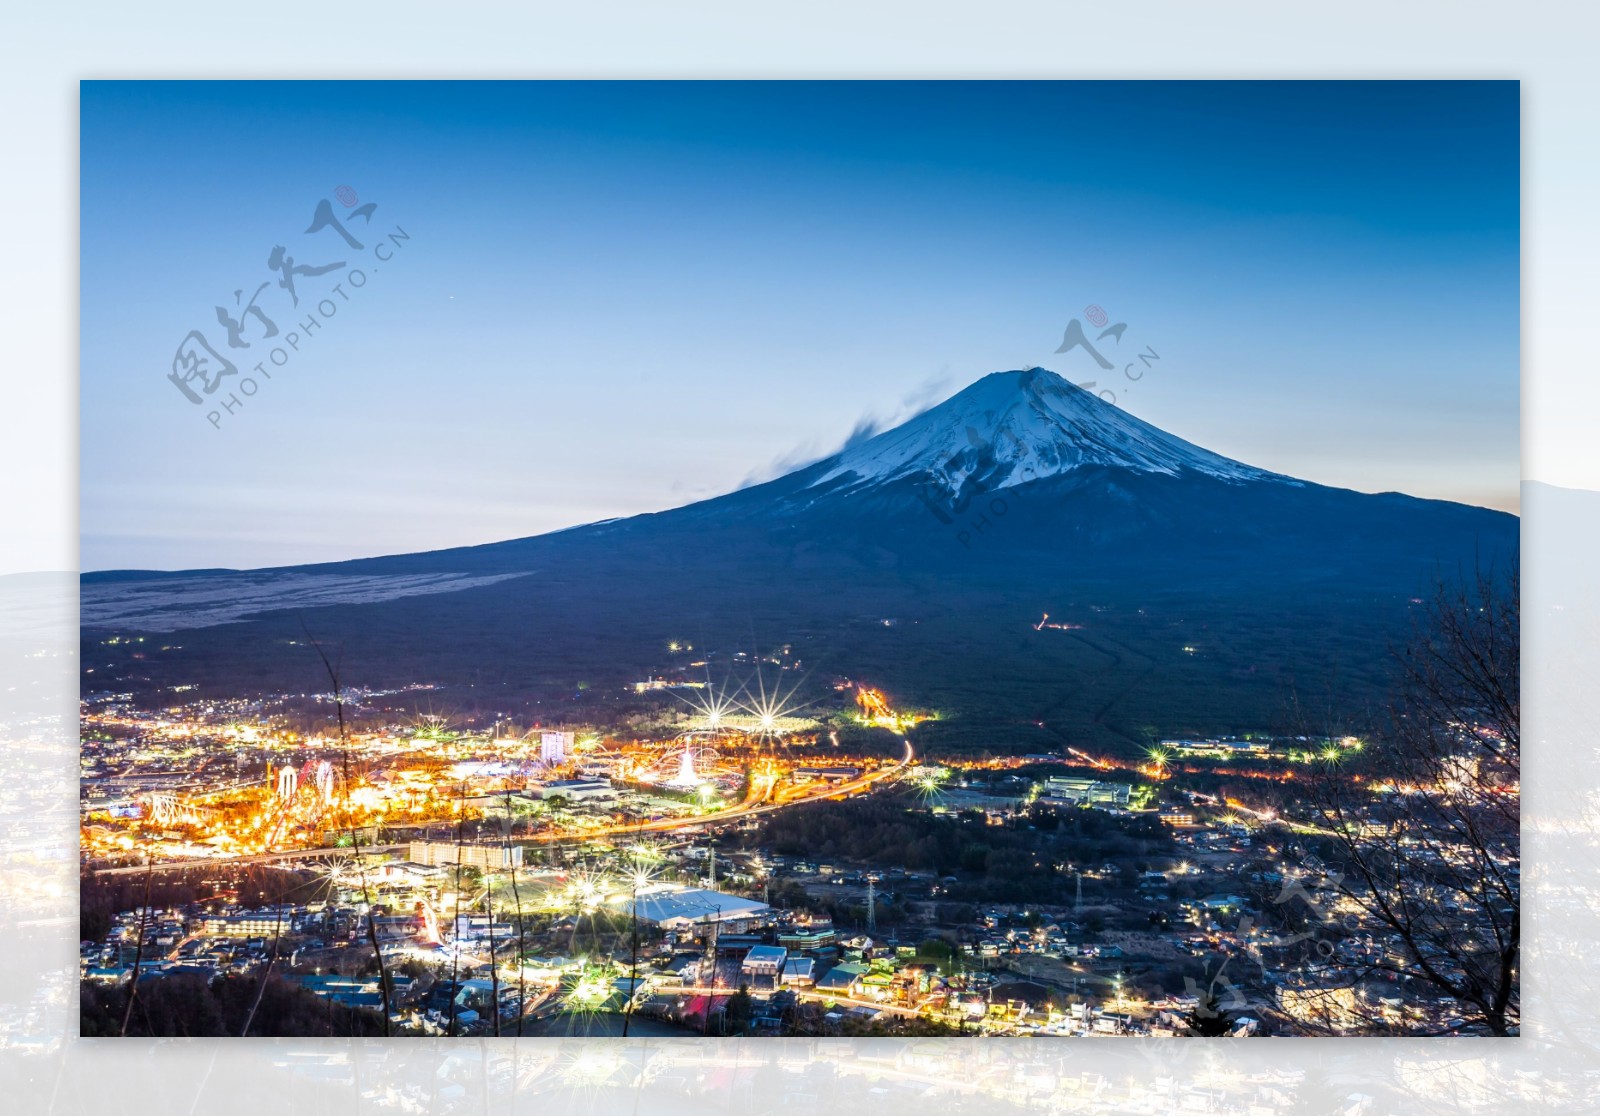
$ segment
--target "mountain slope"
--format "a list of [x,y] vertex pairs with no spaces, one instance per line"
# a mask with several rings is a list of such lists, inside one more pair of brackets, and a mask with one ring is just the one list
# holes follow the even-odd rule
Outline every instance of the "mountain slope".
[[[191,681],[220,693],[319,686],[303,630],[342,646],[347,680],[369,686],[440,682],[461,705],[584,716],[596,699],[650,673],[684,668],[663,650],[671,640],[691,641],[723,671],[734,651],[785,642],[799,648],[819,687],[835,674],[873,679],[901,698],[1039,745],[1039,731],[1114,747],[1153,732],[1237,731],[1271,724],[1292,694],[1317,693],[1354,712],[1382,699],[1389,651],[1437,574],[1516,556],[1518,520],[1504,513],[1393,494],[1366,495],[1287,478],[1212,453],[1142,422],[1041,370],[992,374],[905,424],[773,481],[677,509],[482,546],[275,571],[146,577],[131,573],[84,576],[85,665],[96,667],[94,683],[156,688]],[[165,651],[136,661],[94,632],[178,631]],[[1043,612],[1075,628],[1034,629]],[[253,620],[218,603],[252,602]]]

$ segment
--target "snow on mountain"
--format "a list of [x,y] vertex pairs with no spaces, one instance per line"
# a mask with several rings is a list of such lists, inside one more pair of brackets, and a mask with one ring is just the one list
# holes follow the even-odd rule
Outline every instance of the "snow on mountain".
[[1299,485],[1294,479],[1240,463],[1191,444],[1129,414],[1045,369],[992,373],[909,421],[860,443],[819,464],[812,488],[825,484],[845,490],[921,475],[959,490],[970,479],[988,489],[1009,487],[1092,465],[1171,475],[1195,473],[1230,482],[1267,481]]

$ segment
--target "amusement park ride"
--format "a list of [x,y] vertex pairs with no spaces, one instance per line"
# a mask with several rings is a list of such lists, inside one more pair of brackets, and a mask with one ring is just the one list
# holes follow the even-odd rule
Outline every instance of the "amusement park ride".
[[716,764],[720,757],[714,749],[707,747],[696,747],[691,739],[687,739],[679,752],[678,770],[665,784],[670,787],[689,789],[697,788],[710,775],[714,773]]
[[136,800],[147,818],[160,825],[208,823],[229,805],[226,801],[255,789],[258,795],[264,793],[273,815],[268,843],[276,842],[290,822],[318,824],[333,805],[339,779],[331,761],[311,759],[300,766],[286,765],[275,768],[269,761],[264,779],[244,781],[212,789],[199,794],[187,794],[171,791],[153,791],[140,795]]

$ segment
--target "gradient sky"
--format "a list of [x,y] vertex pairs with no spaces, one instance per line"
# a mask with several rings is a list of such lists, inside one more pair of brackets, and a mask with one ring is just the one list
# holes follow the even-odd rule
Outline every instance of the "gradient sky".
[[[1154,348],[1162,359],[1138,385],[1116,384],[1119,405],[1175,434],[1251,464],[1336,486],[1438,497],[1515,510],[1519,473],[1519,91],[1516,83],[87,83],[82,86],[81,569],[281,565],[494,541],[693,501],[836,449],[861,422],[890,423],[994,370],[1041,364],[1079,381],[1113,382],[1081,352],[1053,356],[1066,324],[1092,302],[1128,325],[1123,345]],[[274,278],[265,261],[276,244],[307,265],[343,260],[371,271],[368,283],[218,430],[165,379],[178,343],[194,328],[225,350],[213,308]],[[355,253],[329,231],[304,234],[317,202],[345,183],[377,207]],[[259,301],[284,332],[295,328],[287,294],[271,286]],[[374,272],[371,247],[397,225],[411,236]],[[328,295],[337,276],[301,277],[302,310]],[[248,322],[240,367],[265,359],[268,347]]]

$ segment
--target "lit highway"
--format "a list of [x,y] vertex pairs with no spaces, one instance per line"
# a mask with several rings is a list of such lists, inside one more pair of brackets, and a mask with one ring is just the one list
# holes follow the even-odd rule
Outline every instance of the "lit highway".
[[756,795],[754,780],[745,800],[736,806],[703,815],[611,826],[575,834],[561,833],[534,836],[529,840],[541,842],[556,842],[622,833],[658,833],[723,823],[789,808],[803,803],[852,795],[868,790],[876,784],[899,774],[911,764],[915,753],[909,740],[903,740],[905,754],[898,763],[869,773],[845,783],[831,784],[818,781],[816,789],[808,794],[777,801],[768,801]]
[[[790,987],[788,991],[794,994],[798,1000],[810,1000],[832,1005],[864,1008],[909,1018],[927,1015],[917,1008],[901,1005],[895,1005],[838,994]],[[729,996],[738,990],[725,985],[709,986],[673,984],[652,985],[649,991],[670,996]]]

